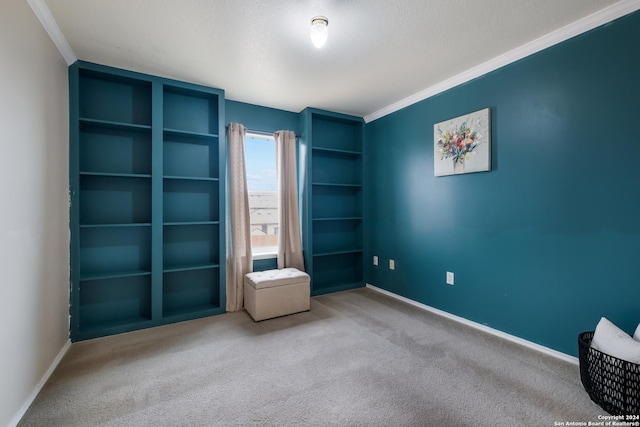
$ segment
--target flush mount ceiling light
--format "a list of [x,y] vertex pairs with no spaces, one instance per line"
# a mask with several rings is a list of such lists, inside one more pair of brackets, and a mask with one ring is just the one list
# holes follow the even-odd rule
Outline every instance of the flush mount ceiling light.
[[311,19],[310,37],[314,45],[318,48],[320,48],[326,43],[328,35],[328,19],[323,16],[316,16]]

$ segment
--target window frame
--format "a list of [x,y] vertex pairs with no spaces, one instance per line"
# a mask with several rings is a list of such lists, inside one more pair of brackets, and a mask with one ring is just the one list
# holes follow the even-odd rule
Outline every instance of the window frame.
[[[274,146],[274,164],[277,165],[275,146],[276,143],[274,134],[264,133],[260,133],[253,131],[247,131],[245,135],[245,147],[244,151],[245,157],[245,162],[246,164],[247,142],[248,138],[273,142]],[[278,250],[278,245],[274,246],[268,246],[268,251],[256,253],[252,244],[252,259],[257,260],[272,259],[277,258]],[[279,214],[277,214],[278,221],[276,227],[277,231],[280,229]],[[275,192],[279,200],[279,190],[276,183],[276,188]],[[248,193],[252,191],[246,185]],[[248,209],[252,209],[250,205]],[[277,174],[277,168],[276,170],[276,176]]]

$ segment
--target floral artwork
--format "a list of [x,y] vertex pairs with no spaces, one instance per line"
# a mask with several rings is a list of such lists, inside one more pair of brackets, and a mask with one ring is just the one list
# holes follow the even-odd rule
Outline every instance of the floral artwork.
[[485,171],[490,171],[490,134],[489,123],[490,111],[488,108],[439,123],[434,125],[434,176],[440,176]]

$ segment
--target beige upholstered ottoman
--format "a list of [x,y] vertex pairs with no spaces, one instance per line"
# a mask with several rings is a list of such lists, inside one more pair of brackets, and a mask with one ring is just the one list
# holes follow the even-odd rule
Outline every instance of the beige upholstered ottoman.
[[285,268],[278,270],[270,270],[245,274],[244,281],[244,302],[245,308],[255,321],[263,320],[309,310],[310,306],[310,278],[308,274],[295,268]]

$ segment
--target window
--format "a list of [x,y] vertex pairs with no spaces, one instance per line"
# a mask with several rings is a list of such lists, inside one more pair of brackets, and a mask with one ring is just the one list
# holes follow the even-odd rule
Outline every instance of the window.
[[274,137],[248,133],[245,138],[245,162],[246,168],[251,230],[252,248],[254,259],[275,257],[277,253],[279,222],[278,207],[278,191],[276,161],[276,149]]

